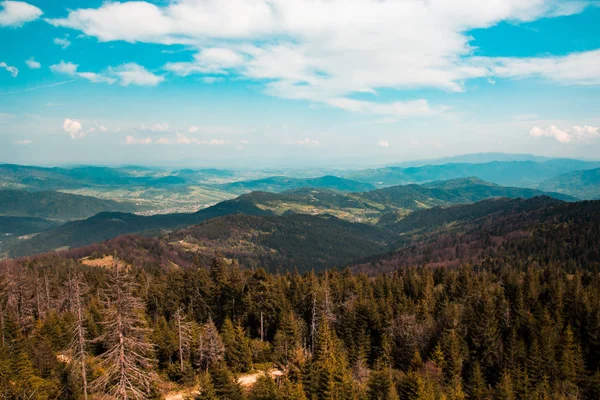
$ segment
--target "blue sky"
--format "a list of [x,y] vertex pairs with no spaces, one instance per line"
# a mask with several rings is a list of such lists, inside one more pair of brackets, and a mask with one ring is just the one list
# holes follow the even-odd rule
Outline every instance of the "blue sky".
[[27,164],[141,164],[252,167],[281,166],[334,166],[373,165],[473,152],[498,151],[600,159],[600,9],[598,1],[491,0],[481,1],[406,0],[400,1],[349,0],[194,0],[162,1],[30,0],[26,2],[0,0],[0,161]]

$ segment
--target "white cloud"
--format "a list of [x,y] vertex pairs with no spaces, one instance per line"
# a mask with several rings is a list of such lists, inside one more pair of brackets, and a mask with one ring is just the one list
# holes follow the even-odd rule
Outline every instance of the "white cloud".
[[66,38],[54,38],[53,42],[57,45],[64,49],[68,48],[71,44],[71,42]]
[[70,62],[66,62],[62,60],[61,60],[59,64],[54,64],[49,67],[52,72],[64,74],[72,76],[76,74],[78,67],[78,65]]
[[137,128],[138,131],[142,131],[156,133],[162,133],[170,131],[171,129],[170,125],[167,123],[157,123],[148,125],[144,124]]
[[29,59],[25,61],[26,65],[31,69],[37,69],[41,68],[41,64],[32,57],[32,58]]
[[128,135],[127,135],[125,139],[125,144],[131,145],[135,145],[139,144],[143,145],[147,145],[152,143],[152,139],[148,137],[146,138],[135,138],[134,136]]
[[245,145],[249,144],[249,141],[247,140],[240,140],[240,144]]
[[565,129],[561,129],[554,125],[551,125],[547,128],[541,128],[537,126],[533,127],[529,132],[530,136],[538,138],[543,137],[547,137],[552,138],[561,143],[582,142],[589,142],[594,140],[600,136],[600,128],[586,125],[582,126],[576,125]]
[[226,74],[229,69],[241,66],[244,62],[244,57],[239,53],[228,48],[205,48],[194,56],[194,61],[188,62],[166,63],[165,69],[178,75],[185,76],[196,73]]
[[113,68],[109,68],[109,75],[116,75],[120,80],[120,84],[123,86],[135,85],[142,86],[155,86],[164,80],[164,77],[153,74],[143,67],[135,63],[129,63]]
[[0,1],[0,6],[2,9],[0,12],[0,27],[19,27],[28,22],[38,19],[43,13],[40,9],[25,2],[17,1]]
[[484,66],[489,70],[488,74],[503,78],[518,78],[537,77],[553,81],[562,84],[585,85],[600,85],[600,50],[584,52],[571,54],[564,56],[555,56],[524,58],[483,58],[477,57],[472,60],[473,64]]
[[101,83],[114,84],[118,79],[122,86],[136,85],[143,86],[154,86],[163,81],[165,79],[161,76],[157,76],[148,71],[143,67],[137,64],[133,63],[124,64],[117,67],[110,67],[105,71],[101,73],[87,72],[78,72],[78,65],[70,62],[65,62],[61,60],[60,64],[50,65],[51,71],[72,76],[78,76],[84,78],[93,83]]
[[231,140],[221,139],[202,140],[195,138],[186,136],[180,133],[178,133],[176,138],[175,143],[179,144],[210,145],[224,145],[231,144]]
[[403,118],[417,116],[424,116],[433,114],[435,111],[430,108],[427,100],[422,99],[403,102],[395,102],[384,104],[372,102],[361,101],[345,98],[335,98],[327,101],[329,105],[349,111],[393,116],[399,118]]
[[13,78],[18,76],[19,71],[18,70],[16,67],[12,66],[9,65],[4,62],[0,62],[0,68],[2,68],[9,72]]
[[25,140],[19,140],[14,142],[15,144],[20,145],[29,145],[33,143],[32,141],[28,139],[23,139]]
[[200,128],[197,126],[191,126],[188,128],[188,132],[192,133],[197,132]]
[[283,143],[287,144],[303,146],[316,146],[320,144],[321,143],[317,140],[313,139],[307,137],[307,138],[302,139],[293,141],[286,141]]
[[473,57],[470,31],[479,28],[487,28],[503,21],[520,22],[579,13],[593,2],[582,0],[487,0],[426,1],[420,0],[386,1],[354,0],[351,7],[345,0],[228,0],[214,1],[180,0],[159,5],[144,1],[128,2],[106,2],[97,8],[78,9],[70,12],[66,18],[48,20],[52,25],[75,29],[104,41],[121,41],[187,45],[199,49],[189,62],[166,63],[165,69],[178,75],[203,74],[228,74],[264,82],[266,92],[274,96],[328,103],[347,110],[403,118],[430,114],[425,104],[362,102],[358,104],[350,98],[357,93],[376,93],[380,89],[437,88],[450,91],[464,91],[464,81],[475,78],[520,77],[540,76],[560,83],[597,84],[600,77],[594,52],[590,52],[555,58],[549,57],[531,58],[523,62],[516,58],[491,58]]
[[93,83],[103,83],[112,84],[116,82],[116,79],[109,77],[105,76],[101,74],[90,72],[79,72],[81,73],[77,73],[77,75],[86,79]]
[[171,144],[171,140],[167,138],[162,137],[160,138],[155,142],[158,144]]
[[100,125],[99,128],[100,131],[103,132],[107,132],[108,130],[104,125]]
[[390,147],[389,142],[385,140],[379,140],[379,142],[377,144],[379,147],[388,148]]
[[83,131],[83,128],[82,123],[76,120],[67,119],[64,120],[63,125],[63,129],[70,135],[72,139],[79,139],[83,138],[86,134],[87,133]]

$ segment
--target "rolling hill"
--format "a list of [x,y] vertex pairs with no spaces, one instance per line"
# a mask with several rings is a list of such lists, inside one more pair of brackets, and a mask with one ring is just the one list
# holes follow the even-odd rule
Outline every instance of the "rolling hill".
[[[472,179],[433,183],[433,187],[414,185],[392,187],[361,193],[343,193],[325,189],[303,188],[281,193],[255,192],[243,195],[233,200],[228,200],[194,213],[181,213],[145,216],[122,213],[104,212],[87,219],[71,222],[40,234],[28,240],[20,242],[8,248],[10,256],[22,256],[61,248],[83,246],[131,233],[141,232],[160,234],[165,231],[196,224],[209,219],[230,214],[242,214],[262,216],[281,216],[290,214],[329,215],[351,222],[376,224],[380,218],[390,219],[389,213],[398,218],[419,210],[440,206],[469,203],[492,197],[518,197],[527,198],[541,195],[545,193],[530,189],[506,188]],[[573,200],[565,195],[556,195],[560,199]]]
[[235,199],[222,202],[214,206],[203,209],[195,213],[188,213],[166,214],[150,216],[142,216],[128,213],[110,212],[103,212],[87,219],[70,222],[53,229],[41,233],[28,240],[24,240],[7,249],[9,256],[15,257],[56,250],[62,248],[77,247],[99,242],[129,233],[144,232],[152,231],[153,234],[159,234],[169,230],[175,229],[199,223],[205,220],[225,215],[240,213],[251,215],[273,215],[270,211],[261,209],[252,203],[243,199]]
[[561,175],[543,182],[538,186],[540,189],[572,194],[582,199],[600,199],[600,168],[596,168],[596,169],[576,171]]
[[375,189],[376,188],[372,185],[330,175],[317,178],[295,178],[280,176],[275,176],[263,179],[235,182],[222,185],[223,189],[237,193],[246,193],[256,191],[276,192],[276,193],[304,187],[317,188],[324,188],[344,192],[361,192]]
[[51,191],[33,192],[29,192],[21,190],[0,190],[0,215],[7,216],[20,216],[39,217],[47,219],[70,220],[86,218],[101,212],[106,211],[133,212],[137,208],[132,204],[100,199],[94,197],[77,195]]

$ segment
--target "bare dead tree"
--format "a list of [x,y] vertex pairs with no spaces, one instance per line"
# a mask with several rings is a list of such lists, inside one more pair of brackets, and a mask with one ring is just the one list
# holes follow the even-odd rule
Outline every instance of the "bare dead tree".
[[212,319],[210,319],[205,325],[200,335],[199,340],[198,352],[199,354],[200,367],[204,367],[207,371],[212,366],[216,364],[223,359],[225,351],[224,344]]
[[192,324],[188,322],[182,309],[180,307],[176,312],[174,316],[176,326],[178,334],[178,346],[180,366],[180,371],[184,373],[184,353],[188,351],[191,342],[192,336]]
[[135,285],[127,274],[115,266],[115,271],[111,277],[108,288],[108,294],[103,312],[103,334],[98,338],[108,350],[100,356],[100,365],[104,370],[104,374],[91,383],[92,391],[97,391],[119,400],[140,399],[147,399],[151,386],[153,362],[152,358],[153,348],[147,338],[149,332],[143,313],[144,306],[140,298],[136,297],[133,293]]
[[76,319],[71,329],[71,341],[69,347],[71,351],[71,363],[75,374],[80,375],[84,399],[88,400],[88,387],[86,365],[87,352],[86,347],[86,330],[83,318],[83,298],[86,288],[81,275],[79,274],[73,274],[66,283],[67,290],[71,295],[71,302]]

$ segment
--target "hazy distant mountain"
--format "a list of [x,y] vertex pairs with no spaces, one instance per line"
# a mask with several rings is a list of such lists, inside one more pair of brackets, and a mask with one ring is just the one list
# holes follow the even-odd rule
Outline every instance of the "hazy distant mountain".
[[374,169],[367,169],[348,173],[346,177],[357,181],[369,183],[379,186],[388,186],[415,183],[422,183],[460,178],[475,177],[501,185],[514,186],[534,186],[543,181],[571,171],[596,168],[600,167],[600,162],[594,162],[566,159],[552,159],[544,162],[526,161],[497,161],[479,164],[459,163],[436,165],[427,165],[416,167],[389,167]]
[[0,190],[0,215],[7,216],[21,216],[38,217],[49,219],[69,220],[86,218],[101,212],[106,211],[134,212],[136,208],[132,204],[100,199],[94,197],[77,195],[51,191],[33,192],[29,192],[21,190]]
[[412,166],[435,165],[454,163],[469,163],[473,164],[486,163],[497,161],[503,162],[514,161],[526,161],[543,162],[554,159],[550,157],[531,155],[533,154],[520,154],[496,152],[485,152],[483,153],[476,153],[452,156],[440,158],[417,160],[399,163],[395,166],[408,167]]
[[600,199],[600,168],[595,169],[570,172],[545,181],[539,184],[539,188],[543,190],[550,190],[552,191],[571,194],[583,199]]
[[361,192],[376,189],[373,185],[334,176],[326,176],[315,178],[295,178],[280,176],[269,177],[269,178],[247,181],[234,182],[222,185],[222,189],[238,193],[243,193],[255,191],[280,192],[303,187],[324,188],[345,192]]

